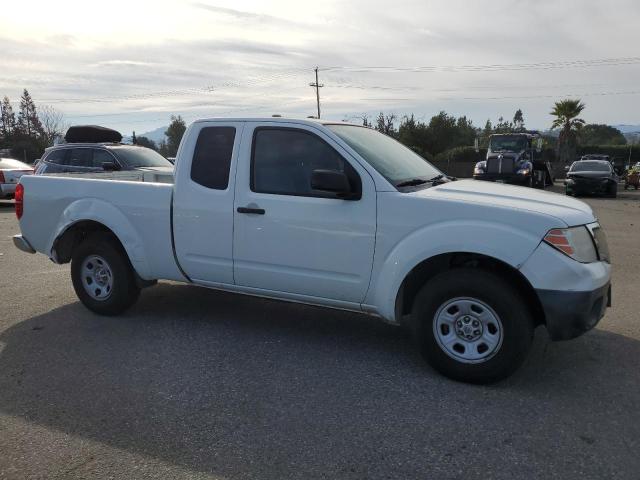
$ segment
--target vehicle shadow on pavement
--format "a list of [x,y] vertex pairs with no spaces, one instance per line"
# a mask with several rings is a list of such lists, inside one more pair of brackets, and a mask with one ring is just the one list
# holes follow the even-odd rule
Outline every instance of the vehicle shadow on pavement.
[[472,467],[486,478],[510,477],[501,465],[505,457],[517,460],[516,470],[525,475],[571,476],[577,468],[605,477],[635,465],[640,430],[638,370],[640,366],[640,342],[598,329],[572,342],[550,343],[539,328],[529,360],[517,374],[496,386],[480,387],[448,381],[423,364],[404,331],[360,315],[211,291],[187,286],[162,283],[143,292],[139,303],[123,317],[96,317],[77,302],[21,322],[0,335],[0,410],[5,414],[192,469],[225,477],[302,478],[424,477],[425,472],[459,472]]

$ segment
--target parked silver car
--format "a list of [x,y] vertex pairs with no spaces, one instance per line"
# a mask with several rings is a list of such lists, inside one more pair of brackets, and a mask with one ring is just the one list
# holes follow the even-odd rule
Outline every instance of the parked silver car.
[[16,186],[21,176],[27,174],[33,174],[34,170],[30,165],[14,159],[8,158],[0,158],[0,199],[13,198]]
[[126,145],[118,143],[67,143],[47,148],[42,158],[36,166],[36,175],[55,173],[89,173],[93,172],[138,170],[149,171],[172,172],[174,167],[169,161],[153,150],[143,147],[132,145]]

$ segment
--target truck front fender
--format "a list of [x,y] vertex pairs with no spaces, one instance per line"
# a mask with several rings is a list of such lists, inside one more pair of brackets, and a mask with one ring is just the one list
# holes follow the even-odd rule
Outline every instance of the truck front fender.
[[127,217],[116,207],[112,204],[99,199],[91,198],[83,198],[73,202],[66,207],[49,241],[47,250],[51,259],[56,260],[54,249],[55,241],[75,224],[82,221],[93,221],[103,225],[116,235],[126,252],[133,267],[140,277],[144,279],[150,279],[151,275],[142,239]]
[[542,240],[530,233],[505,224],[471,220],[465,221],[455,220],[427,226],[413,232],[391,248],[386,257],[375,262],[373,280],[365,303],[374,307],[377,313],[391,323],[399,323],[400,319],[396,318],[396,298],[404,280],[414,267],[431,258],[442,254],[463,253],[479,254],[494,258],[517,269],[525,262]]

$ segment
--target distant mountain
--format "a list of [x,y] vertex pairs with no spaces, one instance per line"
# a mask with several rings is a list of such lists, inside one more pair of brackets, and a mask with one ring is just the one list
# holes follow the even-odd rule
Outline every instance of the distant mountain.
[[169,126],[163,126],[148,132],[136,134],[137,137],[145,137],[153,141],[157,144],[166,139],[164,134],[168,127]]
[[619,130],[624,134],[629,133],[640,133],[640,125],[631,125],[622,124],[618,125],[612,125]]

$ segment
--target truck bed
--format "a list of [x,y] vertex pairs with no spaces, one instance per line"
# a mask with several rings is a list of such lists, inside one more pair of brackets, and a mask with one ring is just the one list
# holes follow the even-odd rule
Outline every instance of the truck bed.
[[43,175],[49,177],[76,178],[84,178],[110,180],[139,182],[162,183],[172,184],[174,180],[173,172],[166,172],[154,170],[130,170],[128,171],[83,172],[48,173]]
[[127,251],[135,269],[144,279],[183,279],[174,260],[171,235],[171,205],[173,188],[172,184],[107,179],[65,175],[61,176],[30,176],[21,180],[24,187],[24,213],[20,223],[23,234],[36,251],[52,256],[52,247],[56,238],[72,224],[87,218],[95,219],[124,238],[120,238]]

